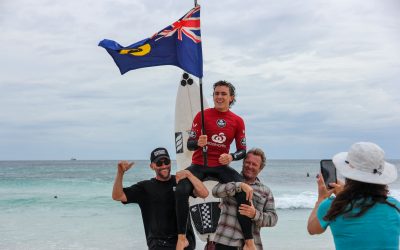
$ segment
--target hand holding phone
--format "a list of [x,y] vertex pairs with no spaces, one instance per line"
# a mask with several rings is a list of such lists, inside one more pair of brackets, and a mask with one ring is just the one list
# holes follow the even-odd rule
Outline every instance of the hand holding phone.
[[337,178],[336,169],[332,161],[333,160],[322,160],[320,161],[321,173],[323,178],[327,189],[331,189],[334,188],[330,186],[329,183],[337,183]]

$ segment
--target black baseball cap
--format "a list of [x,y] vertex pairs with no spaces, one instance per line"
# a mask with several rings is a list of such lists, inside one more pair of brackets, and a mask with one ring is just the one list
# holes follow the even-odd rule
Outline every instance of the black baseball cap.
[[160,159],[165,158],[170,159],[169,154],[167,150],[167,149],[160,147],[155,149],[151,152],[150,159],[151,162],[155,162],[159,160]]

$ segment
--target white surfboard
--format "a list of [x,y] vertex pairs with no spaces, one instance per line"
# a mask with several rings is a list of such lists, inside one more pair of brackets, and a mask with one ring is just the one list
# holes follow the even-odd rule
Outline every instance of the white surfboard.
[[[175,114],[175,135],[176,159],[178,170],[182,170],[190,166],[193,152],[187,149],[187,142],[192,123],[195,116],[200,110],[200,89],[198,84],[191,78],[189,74],[184,73],[179,85],[176,99]],[[213,236],[218,222],[220,209],[218,208],[219,199],[212,196],[212,189],[218,182],[209,180],[204,182],[209,192],[209,196],[205,199],[189,197],[189,209],[193,226],[199,238],[204,241],[213,240]],[[208,108],[207,100],[203,97],[203,105],[205,109]]]

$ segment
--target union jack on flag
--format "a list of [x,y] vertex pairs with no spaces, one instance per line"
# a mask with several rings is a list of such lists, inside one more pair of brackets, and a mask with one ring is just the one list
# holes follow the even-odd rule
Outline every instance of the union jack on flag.
[[[200,30],[200,6],[198,5],[190,11],[180,19],[157,34],[154,35],[157,36],[156,41],[162,38],[167,37],[173,36],[177,31],[178,36],[177,38],[182,42],[182,33],[192,40],[193,42],[197,43],[201,43]],[[194,32],[198,30],[198,35]]]
[[185,71],[200,78],[203,76],[203,66],[201,40],[200,23],[200,6],[197,5],[177,21],[160,31],[156,33],[151,37],[128,46],[124,47],[114,41],[105,39],[100,42],[99,46],[104,47],[112,57],[119,68],[122,75],[128,71],[140,68],[164,65],[173,65],[179,67]]

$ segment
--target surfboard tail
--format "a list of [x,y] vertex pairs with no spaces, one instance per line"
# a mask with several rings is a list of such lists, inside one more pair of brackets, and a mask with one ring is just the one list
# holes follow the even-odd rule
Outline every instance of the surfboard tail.
[[205,203],[202,203],[191,206],[190,207],[190,212],[193,223],[193,224],[198,232],[202,235],[211,234],[215,232],[218,225],[218,221],[220,216],[220,213],[219,202],[209,202]]

